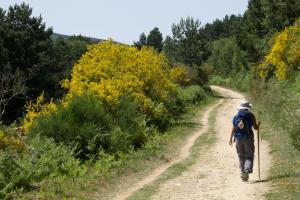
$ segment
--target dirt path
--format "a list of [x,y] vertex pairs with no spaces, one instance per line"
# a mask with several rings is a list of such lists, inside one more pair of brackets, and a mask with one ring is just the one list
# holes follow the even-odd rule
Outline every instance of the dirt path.
[[[263,181],[259,182],[258,180],[257,167],[257,160],[256,158],[254,172],[250,177],[250,181],[245,183],[240,180],[238,166],[238,162],[235,148],[228,145],[229,136],[231,129],[231,120],[236,111],[237,106],[244,97],[240,94],[230,90],[218,87],[213,87],[213,89],[221,94],[226,99],[222,106],[221,105],[217,111],[215,129],[218,138],[216,143],[209,149],[205,155],[201,155],[195,164],[186,171],[176,178],[168,181],[161,186],[159,192],[150,199],[156,200],[171,199],[181,200],[219,199],[228,199],[233,200],[237,199],[241,200],[256,199],[263,199],[263,194],[267,191],[269,187],[268,183]],[[267,171],[270,167],[271,162],[267,142],[263,141],[261,147],[261,167],[262,181],[267,175]]]
[[196,132],[190,136],[187,140],[185,144],[180,150],[180,151],[179,155],[170,161],[156,169],[151,173],[143,179],[128,189],[118,194],[114,199],[115,200],[121,200],[125,199],[130,196],[135,192],[154,180],[161,174],[171,166],[182,161],[188,157],[190,153],[190,150],[196,140],[199,136],[207,131],[208,131],[208,120],[210,112],[216,107],[224,101],[222,100],[221,99],[218,103],[208,108],[204,113],[201,120],[201,129]]
[[[176,200],[209,199],[238,199],[242,200],[251,199],[262,199],[262,196],[269,187],[266,182],[258,182],[257,169],[250,177],[250,181],[247,183],[242,182],[239,177],[238,162],[235,148],[228,145],[229,136],[231,129],[231,120],[236,111],[237,106],[244,97],[240,94],[230,90],[218,87],[212,88],[226,98],[221,100],[215,105],[208,108],[202,117],[201,121],[202,127],[190,137],[182,148],[178,157],[161,166],[139,182],[116,196],[115,200],[125,199],[144,186],[156,179],[160,174],[166,170],[172,165],[182,161],[188,157],[191,148],[197,138],[208,130],[208,119],[211,111],[217,111],[215,129],[217,136],[217,142],[209,149],[197,159],[196,163],[179,176],[162,184],[158,193],[154,195],[151,199],[156,200],[172,199]],[[264,140],[261,151],[261,157],[263,161],[261,165],[262,180],[266,176],[271,162],[267,144]]]

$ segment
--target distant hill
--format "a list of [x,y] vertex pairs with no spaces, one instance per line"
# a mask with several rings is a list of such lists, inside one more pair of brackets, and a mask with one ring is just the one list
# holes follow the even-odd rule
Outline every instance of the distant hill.
[[[56,39],[61,37],[62,38],[66,39],[72,36],[68,35],[66,35],[57,33],[53,33],[51,36],[52,41],[53,40],[57,40]],[[85,37],[92,41],[93,42],[99,42],[104,40],[101,39],[95,38],[83,36],[82,35],[78,35],[84,37]],[[76,35],[71,35],[74,36]]]

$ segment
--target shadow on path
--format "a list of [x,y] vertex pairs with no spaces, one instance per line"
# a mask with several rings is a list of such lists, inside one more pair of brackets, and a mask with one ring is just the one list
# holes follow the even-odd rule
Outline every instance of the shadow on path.
[[257,180],[249,182],[252,184],[267,182],[274,180],[277,180],[285,178],[294,177],[300,177],[300,174],[295,173],[293,174],[284,174],[276,176],[272,176],[266,179]]

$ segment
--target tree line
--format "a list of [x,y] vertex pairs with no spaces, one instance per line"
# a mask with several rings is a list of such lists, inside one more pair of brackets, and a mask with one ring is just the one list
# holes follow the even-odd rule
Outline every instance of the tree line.
[[80,57],[82,53],[86,51],[87,45],[93,43],[88,38],[81,36],[72,36],[66,39],[60,38],[55,40],[51,39],[53,33],[52,28],[47,28],[41,16],[37,17],[32,16],[32,8],[27,4],[23,3],[19,5],[10,6],[7,11],[0,7],[0,80],[1,84],[0,91],[0,120],[8,124],[15,120],[23,114],[26,101],[35,99],[43,91],[46,97],[56,99],[63,96],[64,91],[60,86],[59,81],[70,76],[72,66]]
[[[179,23],[172,24],[172,35],[166,36],[165,40],[160,39],[162,34],[155,27],[147,36],[142,32],[139,41],[134,44],[139,47],[144,45],[156,48],[163,46],[163,51],[171,62],[176,63],[182,63],[191,66],[197,66],[205,71],[210,69],[209,65],[214,67],[216,72],[220,72],[224,75],[231,71],[250,70],[250,64],[256,63],[261,60],[267,52],[270,46],[269,42],[273,35],[281,31],[286,27],[292,25],[300,15],[300,2],[296,0],[249,0],[247,10],[241,15],[227,15],[222,19],[217,19],[211,23],[203,25],[198,19],[194,19],[190,17],[181,19]],[[158,38],[153,42],[148,43],[148,38]]]

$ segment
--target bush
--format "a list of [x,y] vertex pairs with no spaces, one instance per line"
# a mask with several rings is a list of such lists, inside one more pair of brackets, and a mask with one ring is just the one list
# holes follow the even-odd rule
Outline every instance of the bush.
[[10,196],[10,192],[18,188],[25,190],[30,189],[34,185],[40,185],[40,183],[46,179],[50,179],[54,181],[61,179],[64,177],[78,177],[81,173],[82,168],[80,166],[80,162],[73,157],[72,152],[69,148],[61,144],[56,144],[52,139],[48,139],[44,137],[36,136],[28,143],[31,149],[31,153],[23,153],[19,154],[11,151],[0,151],[0,198],[6,198]]
[[20,152],[24,150],[24,145],[21,140],[18,134],[17,133],[18,130],[17,130],[15,125],[13,124],[12,124],[9,126],[8,127],[1,124],[1,121],[0,124],[0,150],[4,150],[8,149]]
[[247,92],[250,91],[253,86],[255,78],[255,72],[251,71],[249,71],[246,73],[242,72],[234,74],[229,74],[229,75],[225,77],[217,74],[212,75],[209,80],[210,84],[219,85],[221,85],[237,89],[243,92]]
[[207,95],[207,94],[204,89],[200,86],[196,85],[192,85],[185,88],[180,88],[179,91],[178,97],[179,101],[180,101],[184,104],[194,104],[204,99]]
[[30,101],[26,104],[26,111],[27,113],[23,121],[22,129],[24,130],[25,134],[27,134],[31,129],[33,127],[36,120],[37,119],[41,117],[45,117],[56,111],[56,104],[55,104],[52,99],[50,102],[47,102],[45,98],[43,92],[36,100],[36,102],[34,103]]
[[222,38],[212,42],[211,47],[211,54],[207,61],[206,65],[210,65],[212,66],[214,71],[219,73],[220,75],[225,76],[231,73],[237,73],[246,70],[248,66],[247,65],[245,52],[242,51],[237,43],[234,39],[230,38]]
[[[85,54],[81,58],[77,64],[73,67],[71,79],[62,81],[63,86],[69,91],[68,97],[72,96],[75,94],[81,96],[87,93],[91,93],[100,97],[111,106],[118,104],[120,97],[127,95],[131,96],[138,104],[141,111],[149,117],[156,119],[155,117],[166,110],[165,104],[176,95],[177,86],[170,77],[170,67],[166,58],[163,54],[158,54],[153,48],[147,47],[143,47],[140,51],[136,48],[121,44],[117,44],[112,41],[107,41],[90,46]],[[157,102],[162,104],[161,110],[156,110],[154,106]],[[176,76],[171,78],[176,80]]]
[[185,111],[185,109],[191,105],[196,104],[206,99],[209,94],[208,95],[208,90],[204,89],[202,86],[196,85],[193,85],[182,88],[179,88],[178,91],[178,95],[174,102],[172,113],[175,116]]
[[268,53],[265,57],[264,60],[259,67],[259,71],[261,76],[265,78],[270,78],[267,76],[275,76],[278,80],[283,80],[287,79],[296,72],[299,72],[300,54],[300,18],[295,21],[294,25],[287,27],[281,32],[274,36],[274,41],[271,48]]
[[111,153],[118,151],[125,151],[131,146],[137,147],[144,142],[143,136],[144,138],[146,124],[143,116],[138,113],[137,107],[130,98],[126,97],[121,98],[120,103],[115,108],[109,107],[98,97],[90,95],[91,96],[80,96],[74,97],[67,106],[61,105],[57,106],[57,111],[46,117],[38,119],[30,134],[32,136],[39,134],[52,138],[58,143],[62,142],[66,145],[74,147],[75,156],[82,159],[87,159],[96,154],[102,149]]

